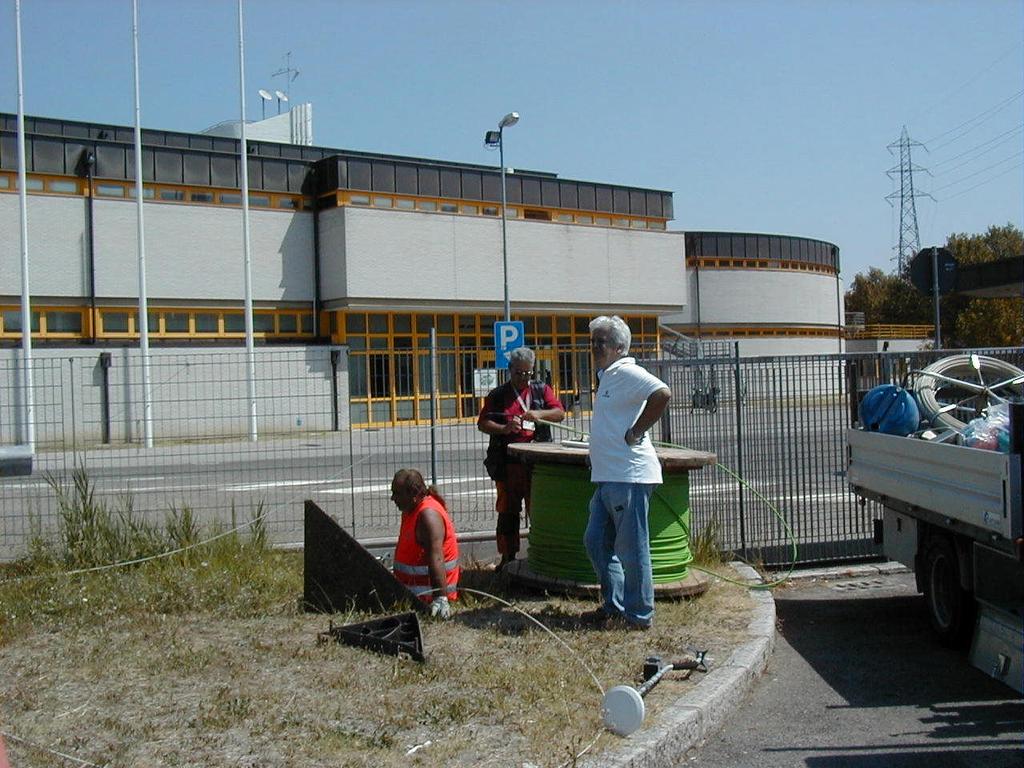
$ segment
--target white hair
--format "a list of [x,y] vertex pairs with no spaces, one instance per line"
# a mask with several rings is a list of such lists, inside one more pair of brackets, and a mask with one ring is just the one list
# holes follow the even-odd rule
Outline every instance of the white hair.
[[626,322],[620,316],[600,316],[593,319],[589,324],[589,330],[592,335],[597,330],[604,330],[617,351],[624,355],[628,354],[631,342],[631,332]]
[[518,347],[509,353],[509,363],[525,362],[532,368],[533,368],[536,357],[534,352],[530,348],[523,346],[525,347]]

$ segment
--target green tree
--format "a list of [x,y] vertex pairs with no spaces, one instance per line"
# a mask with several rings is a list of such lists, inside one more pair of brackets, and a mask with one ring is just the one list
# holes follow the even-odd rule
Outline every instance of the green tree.
[[905,277],[895,274],[888,274],[873,266],[866,274],[856,274],[850,289],[845,296],[845,309],[849,312],[864,312],[865,324],[926,324],[932,321],[929,299],[918,292]]
[[[953,294],[943,299],[941,304],[943,333],[949,335],[949,341],[943,346],[972,347],[997,346],[1019,346],[1024,344],[1024,298],[1000,299],[965,297]],[[1010,222],[1004,226],[992,226],[983,234],[950,234],[946,245],[961,266],[1017,257],[1024,254],[1024,233]]]
[[[1024,346],[1024,298],[1004,299],[975,298],[951,294],[940,298],[940,310],[944,347]],[[908,275],[888,274],[873,266],[867,273],[856,275],[845,297],[845,310],[864,312],[866,324],[931,324],[935,318],[932,299],[917,291],[909,282]],[[949,236],[945,245],[961,266],[1020,256],[1024,251],[1024,233],[1011,223],[1004,226],[992,226],[983,234],[954,233]]]

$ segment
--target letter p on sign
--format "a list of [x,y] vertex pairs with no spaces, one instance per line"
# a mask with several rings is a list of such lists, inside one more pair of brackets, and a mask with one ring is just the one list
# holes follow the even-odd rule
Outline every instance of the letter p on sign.
[[514,349],[524,346],[524,325],[522,321],[497,321],[494,325],[495,351],[495,368],[500,369],[507,369],[509,364],[509,355]]

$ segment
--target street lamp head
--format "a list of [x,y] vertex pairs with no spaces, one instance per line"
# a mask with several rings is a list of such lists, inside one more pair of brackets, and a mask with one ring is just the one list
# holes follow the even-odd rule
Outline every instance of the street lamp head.
[[499,129],[501,129],[515,125],[519,120],[519,113],[515,112],[510,112],[503,117],[499,123]]
[[485,134],[485,145],[493,147],[498,146],[501,142],[501,135],[499,131],[488,130]]

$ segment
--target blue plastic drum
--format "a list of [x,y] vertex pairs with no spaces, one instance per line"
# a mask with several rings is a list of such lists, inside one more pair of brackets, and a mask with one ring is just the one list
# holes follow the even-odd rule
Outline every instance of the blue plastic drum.
[[865,396],[859,406],[859,419],[864,430],[900,436],[906,436],[917,430],[920,420],[920,410],[911,392],[891,384],[875,386]]

